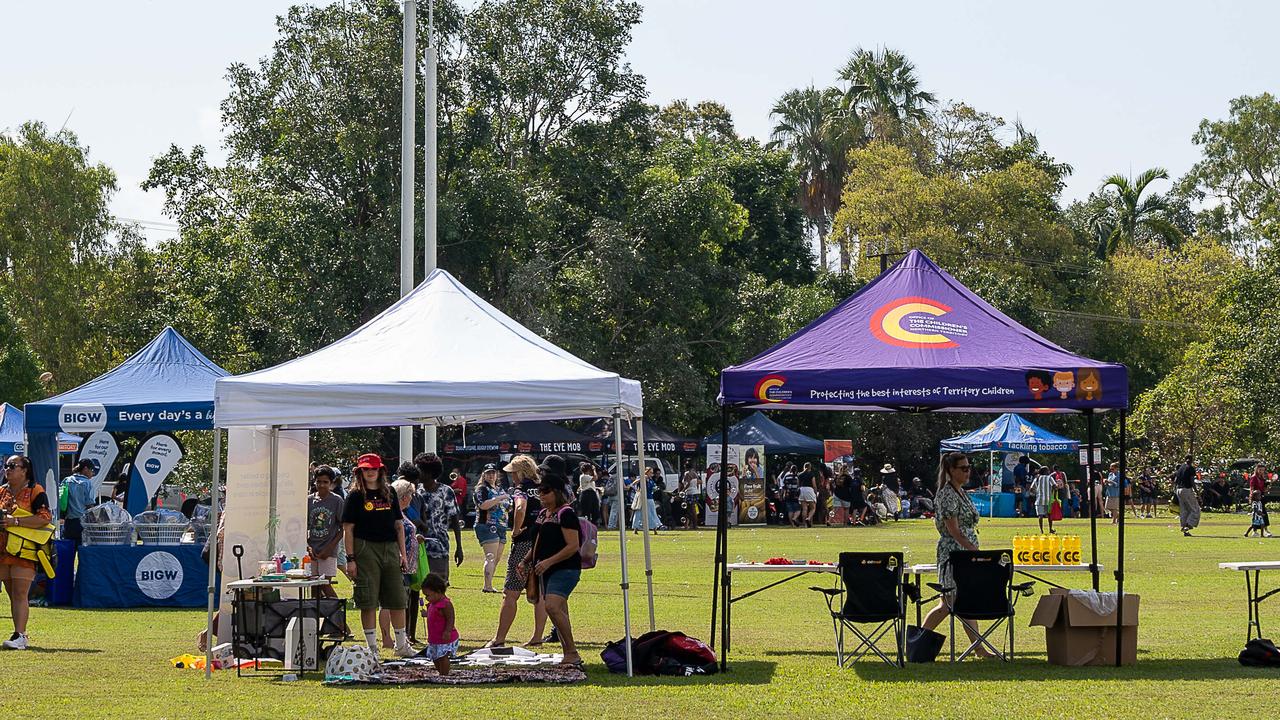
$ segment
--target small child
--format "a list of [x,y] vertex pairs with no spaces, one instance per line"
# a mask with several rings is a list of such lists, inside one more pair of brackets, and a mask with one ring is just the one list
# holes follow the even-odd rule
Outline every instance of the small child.
[[1250,527],[1245,532],[1245,537],[1248,537],[1256,531],[1259,536],[1267,537],[1271,537],[1268,527],[1269,525],[1269,518],[1267,513],[1262,495],[1259,491],[1253,490],[1250,495],[1251,506],[1252,514]]
[[456,628],[454,609],[451,601],[445,594],[448,585],[440,575],[430,572],[422,582],[422,594],[425,604],[421,614],[426,619],[428,645],[418,656],[432,660],[439,675],[448,675],[450,671],[450,659],[458,650],[459,633]]

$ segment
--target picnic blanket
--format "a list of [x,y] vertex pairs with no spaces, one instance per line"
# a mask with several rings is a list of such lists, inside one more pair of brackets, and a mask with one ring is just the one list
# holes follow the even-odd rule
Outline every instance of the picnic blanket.
[[384,664],[379,673],[358,681],[326,681],[326,685],[400,685],[421,684],[466,685],[538,682],[564,684],[580,682],[586,679],[586,673],[579,669],[570,667],[541,666],[521,667],[487,666],[454,667],[447,676],[441,676],[432,665],[419,663],[408,663],[391,666]]
[[430,661],[412,658],[381,663],[378,672],[355,680],[344,680],[325,681],[332,685],[398,685],[421,684],[464,685],[534,682],[566,684],[586,680],[586,673],[577,668],[558,666],[563,656],[559,654],[540,654],[521,648],[496,648],[476,651],[455,659],[449,675],[441,676]]

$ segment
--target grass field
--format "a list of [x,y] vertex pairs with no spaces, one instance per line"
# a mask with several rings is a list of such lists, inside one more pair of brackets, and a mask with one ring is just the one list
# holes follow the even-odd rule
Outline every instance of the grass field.
[[[830,622],[807,577],[740,602],[735,608],[732,671],[707,678],[626,678],[608,674],[598,657],[602,643],[622,636],[616,535],[602,535],[601,566],[587,573],[572,599],[571,612],[588,661],[588,682],[570,687],[529,686],[376,688],[326,688],[316,678],[292,683],[220,673],[206,683],[201,672],[172,669],[166,659],[191,650],[204,613],[196,611],[90,611],[34,608],[30,629],[34,650],[0,654],[0,707],[24,716],[171,718],[226,717],[602,717],[626,714],[648,717],[981,717],[1256,717],[1280,698],[1280,672],[1240,667],[1235,658],[1245,639],[1246,603],[1242,574],[1217,569],[1219,561],[1280,559],[1280,540],[1243,539],[1247,515],[1207,515],[1195,538],[1181,537],[1174,517],[1128,523],[1126,589],[1142,596],[1138,665],[1130,667],[1061,668],[1045,663],[1043,630],[1026,627],[1035,598],[1023,598],[1017,623],[1019,658],[1012,664],[985,661],[892,668],[868,661],[842,671],[834,666]],[[905,521],[871,529],[735,529],[731,535],[730,560],[762,561],[772,556],[832,560],[840,550],[904,549],[908,562],[932,562],[936,535],[930,521]],[[652,539],[658,626],[708,639],[714,537],[711,531],[665,533]],[[468,560],[455,574],[452,592],[466,650],[488,639],[497,616],[498,596],[482,595],[474,539],[466,534]],[[647,626],[640,538],[629,533],[634,622]],[[1008,546],[1011,536],[1032,528],[1026,521],[986,520],[980,527],[983,547]],[[1115,531],[1105,520],[1099,524],[1104,589],[1114,588]],[[526,605],[511,638],[526,638],[532,622]],[[1064,531],[1087,537],[1087,520],[1064,522]],[[8,602],[1,602],[0,631],[9,632]],[[738,593],[762,580],[745,575],[736,582]],[[1088,575],[1071,576],[1084,587]]]

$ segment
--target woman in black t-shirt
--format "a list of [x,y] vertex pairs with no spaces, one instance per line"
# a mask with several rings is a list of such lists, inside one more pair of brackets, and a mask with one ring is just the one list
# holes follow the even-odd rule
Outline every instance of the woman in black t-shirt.
[[[530,455],[517,455],[503,468],[515,486],[512,493],[513,500],[511,546],[509,554],[498,627],[493,637],[484,647],[500,647],[506,645],[506,636],[516,617],[519,597],[525,592],[530,566],[530,554],[537,531],[537,520],[541,506],[539,502],[537,464]],[[527,646],[536,646],[542,643],[547,616],[544,604],[540,600],[535,606],[535,629]]]
[[366,642],[376,655],[378,651],[375,642],[378,608],[388,609],[395,635],[395,653],[403,658],[415,654],[408,642],[405,630],[407,597],[403,576],[407,569],[403,515],[396,494],[387,486],[385,470],[379,455],[370,453],[359,457],[357,467],[359,482],[346,497],[342,519],[347,560],[346,573],[354,582],[353,600],[359,609]]
[[543,508],[532,553],[534,563],[533,570],[540,580],[540,595],[561,642],[563,651],[563,665],[582,668],[582,661],[573,639],[567,603],[569,596],[579,581],[581,572],[581,560],[579,554],[580,534],[578,516],[568,501],[564,462],[559,456],[552,455],[547,457],[539,468],[542,479],[538,490]]

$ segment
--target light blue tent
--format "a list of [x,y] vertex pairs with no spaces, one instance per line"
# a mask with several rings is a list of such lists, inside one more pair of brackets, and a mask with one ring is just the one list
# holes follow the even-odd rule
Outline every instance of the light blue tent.
[[1075,453],[1079,448],[1079,442],[1048,431],[1028,421],[1016,413],[1005,413],[984,427],[964,435],[943,440],[940,447],[943,452],[957,451],[962,452],[988,451],[993,452],[1024,452],[1058,454]]

